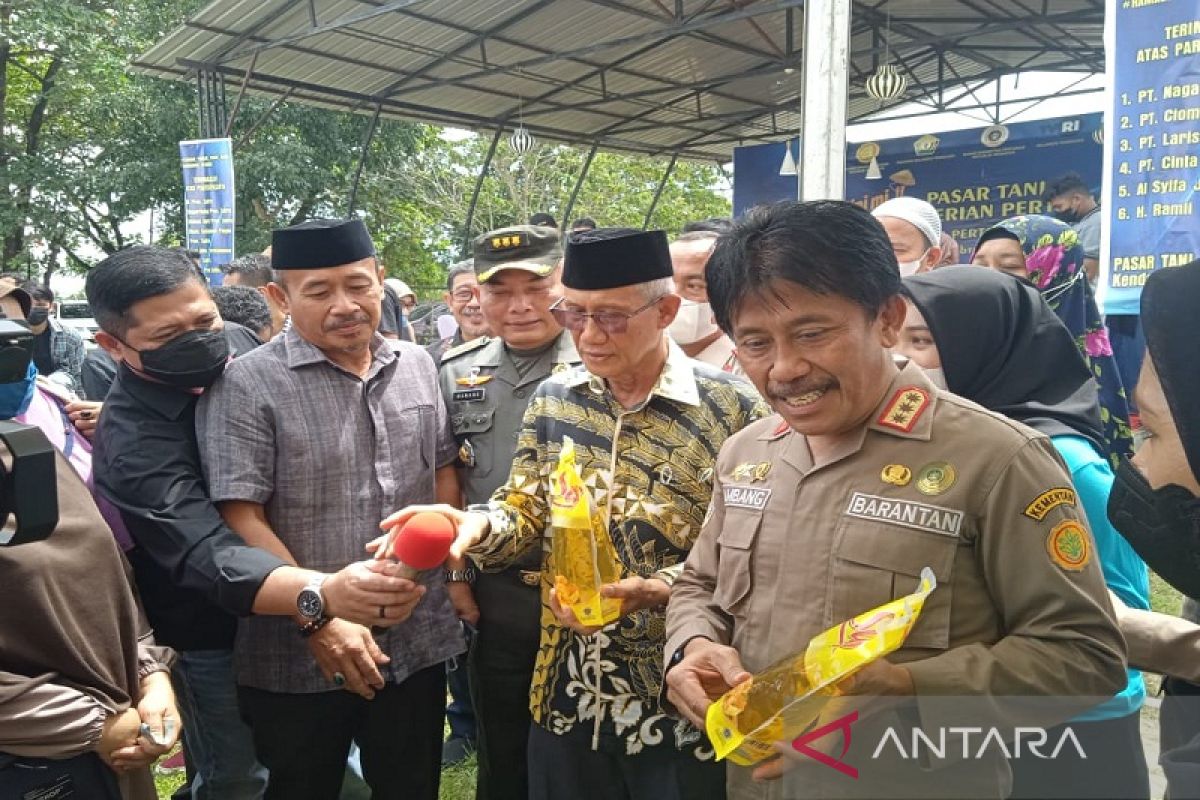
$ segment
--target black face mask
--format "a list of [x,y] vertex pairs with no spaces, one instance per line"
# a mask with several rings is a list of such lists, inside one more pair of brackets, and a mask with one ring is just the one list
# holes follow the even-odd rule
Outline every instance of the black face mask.
[[142,361],[142,372],[147,376],[172,386],[189,389],[208,388],[223,372],[230,356],[229,346],[223,330],[193,330],[182,334],[154,349],[137,351]]
[[46,322],[48,318],[49,310],[43,307],[36,308],[32,308],[27,316],[27,322],[32,326],[37,326]]
[[1123,459],[1118,468],[1108,501],[1107,511],[1110,521],[1151,568],[1178,590],[1191,597],[1200,597],[1200,499],[1182,487],[1173,484],[1155,491],[1146,479],[1127,459]]
[[1072,225],[1078,222],[1081,218],[1076,210],[1069,208],[1061,211],[1054,211],[1053,214],[1055,218],[1068,225]]

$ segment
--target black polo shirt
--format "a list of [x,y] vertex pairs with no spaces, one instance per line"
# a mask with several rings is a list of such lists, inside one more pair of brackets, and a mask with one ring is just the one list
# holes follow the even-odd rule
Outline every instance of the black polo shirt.
[[[95,487],[119,509],[136,546],[128,553],[148,619],[155,630],[158,643],[182,650],[231,649],[238,617],[250,615],[256,593],[270,572],[286,563],[264,550],[249,546],[226,525],[208,495],[196,440],[194,420],[198,395],[144,379],[122,364],[108,393],[94,439],[93,464]],[[227,336],[235,355],[256,346],[258,340],[244,328],[227,323]]]

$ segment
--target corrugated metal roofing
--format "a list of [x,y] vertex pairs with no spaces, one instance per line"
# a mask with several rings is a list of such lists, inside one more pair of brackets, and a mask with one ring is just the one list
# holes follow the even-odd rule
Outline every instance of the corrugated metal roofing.
[[[511,129],[520,118],[537,137],[657,154],[674,152],[693,159],[727,159],[736,144],[778,139],[797,130],[804,0],[215,0],[132,64],[137,71],[188,81],[201,69],[217,73],[235,93],[253,63],[248,91],[331,108],[403,118],[485,130]],[[862,90],[862,82],[885,57],[908,73],[910,86],[904,101],[953,97],[955,86],[1022,70],[1102,71],[1103,0],[855,0],[849,119],[853,121],[881,110]]]

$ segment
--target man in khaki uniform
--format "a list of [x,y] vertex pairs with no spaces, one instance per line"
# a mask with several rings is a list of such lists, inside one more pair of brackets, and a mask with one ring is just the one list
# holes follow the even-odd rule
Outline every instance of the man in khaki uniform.
[[[726,441],[717,461],[713,499],[706,522],[671,595],[667,621],[667,697],[681,713],[696,721],[724,690],[782,658],[803,651],[809,639],[831,626],[916,589],[921,568],[930,567],[938,581],[905,645],[888,659],[873,663],[838,688],[855,695],[915,695],[910,714],[926,732],[965,722],[948,695],[967,699],[980,727],[1050,726],[1123,686],[1124,643],[1117,631],[1085,519],[1073,499],[1068,476],[1047,438],[937,388],[914,363],[899,368],[888,354],[905,316],[897,264],[884,230],[866,212],[843,202],[785,204],[753,211],[719,247],[707,267],[709,291],[720,326],[733,336],[745,371],[777,414],[749,426]],[[1006,760],[995,746],[982,756],[951,753],[931,769],[878,745],[883,728],[902,719],[896,712],[880,712],[857,721],[847,752],[825,742],[824,751],[858,770],[857,779],[808,757],[776,759],[752,768],[729,766],[730,798],[1005,796],[1010,778]],[[1025,706],[1021,714],[997,698],[1008,695],[1056,698]],[[752,783],[752,772],[759,777],[784,777],[780,782]]]
[[[557,230],[535,226],[516,226],[486,233],[474,241],[474,271],[479,284],[477,300],[494,338],[473,340],[445,353],[438,376],[460,450],[457,470],[467,504],[484,504],[508,476],[526,407],[541,381],[579,362],[571,337],[557,322],[548,309],[562,295],[558,266],[562,256]],[[478,632],[470,654],[470,686],[475,709],[479,752],[479,800],[527,797],[526,750],[530,721],[529,693],[540,636],[540,550],[532,549],[503,571],[476,574],[475,570],[450,574],[452,592],[466,592],[461,583],[473,583],[478,609]]]

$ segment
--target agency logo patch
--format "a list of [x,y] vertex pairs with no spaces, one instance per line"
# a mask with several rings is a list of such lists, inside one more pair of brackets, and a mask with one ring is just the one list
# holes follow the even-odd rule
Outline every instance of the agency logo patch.
[[1064,487],[1056,487],[1043,492],[1027,505],[1023,512],[1024,515],[1036,521],[1042,521],[1052,509],[1064,505],[1075,507],[1077,503],[1076,493],[1072,489]]
[[1083,570],[1090,561],[1091,542],[1089,534],[1077,520],[1071,519],[1060,523],[1053,528],[1047,538],[1047,550],[1052,560],[1063,570],[1075,572]]

